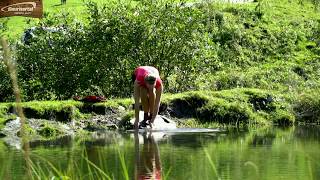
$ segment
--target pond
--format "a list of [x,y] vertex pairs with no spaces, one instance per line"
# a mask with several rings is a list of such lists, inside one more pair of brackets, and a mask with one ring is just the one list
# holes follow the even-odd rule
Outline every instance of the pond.
[[299,126],[297,127],[286,128],[244,129],[237,129],[207,132],[189,132],[185,131],[177,132],[150,132],[142,133],[120,132],[96,132],[87,136],[79,137],[68,136],[49,141],[34,141],[29,143],[29,153],[32,163],[26,166],[23,153],[15,147],[6,145],[5,139],[0,139],[0,179],[21,179],[26,177],[28,166],[33,175],[48,179],[65,175],[73,179],[147,179],[151,177],[155,179],[231,179],[320,179],[320,127],[312,126]]

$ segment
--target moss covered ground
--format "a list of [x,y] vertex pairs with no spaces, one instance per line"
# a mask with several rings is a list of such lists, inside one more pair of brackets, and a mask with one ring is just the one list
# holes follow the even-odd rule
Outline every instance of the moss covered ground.
[[[173,94],[164,94],[160,109],[160,113],[176,119],[181,127],[189,127],[232,126],[268,126],[272,125],[289,126],[301,124],[319,124],[320,104],[319,98],[315,98],[309,94],[305,94],[294,98],[291,96],[281,94],[275,91],[244,88],[236,88],[236,89],[217,91],[195,91]],[[44,119],[58,121],[61,123],[68,123],[72,120],[84,119],[94,115],[105,115],[110,112],[117,113],[120,106],[123,110],[118,116],[124,120],[128,120],[134,117],[132,109],[133,100],[129,98],[124,99],[110,99],[105,102],[90,104],[72,100],[64,101],[39,101],[25,102],[22,104],[26,117]],[[3,123],[10,119],[14,119],[13,103],[0,103],[1,115],[1,123],[3,128]],[[38,131],[46,136],[53,134],[59,134],[49,124],[43,127]],[[120,118],[117,120],[120,125]]]

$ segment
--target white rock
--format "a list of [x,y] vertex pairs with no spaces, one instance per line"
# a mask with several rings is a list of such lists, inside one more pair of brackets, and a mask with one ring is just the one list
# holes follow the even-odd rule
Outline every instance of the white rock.
[[[154,127],[153,125],[152,131],[171,130],[177,128],[175,122],[163,116],[159,115],[157,115],[154,121]],[[144,116],[144,112],[142,111],[140,111],[139,118],[139,122],[141,122],[143,120]],[[130,120],[130,123],[134,124],[135,120],[135,118],[134,118]],[[148,128],[149,130],[149,125]]]

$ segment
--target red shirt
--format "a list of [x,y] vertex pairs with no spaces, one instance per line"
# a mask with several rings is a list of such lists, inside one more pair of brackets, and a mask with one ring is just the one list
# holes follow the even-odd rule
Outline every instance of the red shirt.
[[145,81],[144,80],[147,75],[151,73],[157,75],[156,77],[156,81],[155,88],[158,89],[162,84],[162,80],[160,79],[159,72],[155,67],[149,66],[138,66],[140,67],[136,68],[134,73],[137,81],[140,86],[146,87]]

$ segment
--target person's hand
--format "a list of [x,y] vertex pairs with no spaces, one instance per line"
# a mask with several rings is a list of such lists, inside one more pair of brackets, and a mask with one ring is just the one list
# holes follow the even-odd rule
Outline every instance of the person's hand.
[[150,121],[149,125],[151,129],[154,127],[154,123]]
[[150,123],[154,123],[156,117],[152,117],[151,116]]

